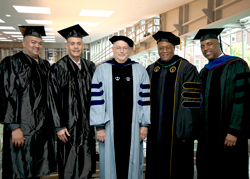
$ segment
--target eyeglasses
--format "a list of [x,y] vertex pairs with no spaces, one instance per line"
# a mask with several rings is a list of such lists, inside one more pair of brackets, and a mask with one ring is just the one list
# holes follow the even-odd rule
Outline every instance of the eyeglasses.
[[115,47],[116,50],[119,51],[123,50],[124,51],[128,51],[129,48],[127,47]]

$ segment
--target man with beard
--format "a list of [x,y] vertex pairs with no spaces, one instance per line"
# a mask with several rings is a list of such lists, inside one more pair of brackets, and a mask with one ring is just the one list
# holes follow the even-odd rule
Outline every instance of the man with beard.
[[180,38],[169,32],[159,31],[153,36],[157,43],[158,51],[160,58],[154,63],[148,66],[147,70],[151,80],[150,82],[151,86],[151,123],[149,130],[147,144],[146,179],[151,179],[162,178],[169,179],[193,179],[194,166],[193,161],[194,158],[193,153],[196,123],[199,115],[200,101],[200,86],[198,73],[196,67],[181,57],[174,54],[175,46],[180,44]]
[[113,36],[110,40],[113,45],[112,49],[114,58],[106,62],[98,67],[93,77],[91,89],[91,99],[90,120],[90,124],[96,126],[97,132],[97,140],[99,140],[100,160],[100,179],[143,179],[143,165],[144,161],[143,150],[143,141],[147,135],[147,127],[150,123],[149,94],[149,78],[144,67],[128,58],[134,43],[131,39],[125,36]]
[[238,57],[229,56],[222,53],[221,44],[218,40],[217,36],[223,31],[223,27],[216,29],[200,29],[194,39],[200,39],[202,53],[209,61],[201,71],[200,76],[202,87],[202,94],[203,98],[202,107],[202,113],[199,125],[200,135],[198,139],[197,160],[197,170],[199,179],[221,178],[234,179],[238,178],[243,179],[248,179],[248,145],[247,126],[249,123],[249,115],[250,87],[249,89],[250,77],[249,68],[244,60]]
[[59,31],[58,31],[67,41],[65,45],[69,54],[65,56],[52,66],[49,75],[49,102],[57,136],[58,138],[57,145],[58,143],[58,162],[59,178],[64,179],[89,179],[95,171],[95,166],[96,162],[95,157],[96,154],[95,149],[95,143],[94,128],[89,125],[90,90],[92,76],[95,69],[94,63],[82,58],[81,56],[84,45],[81,38],[88,35],[79,25],[75,25]]
[[22,44],[23,46],[23,51],[5,58],[1,63],[0,68],[0,103],[1,107],[0,114],[0,118],[4,125],[3,150],[3,166],[2,164],[3,173],[2,177],[5,179],[18,178],[39,178],[43,176],[48,175],[55,170],[54,134],[52,128],[52,124],[48,118],[47,97],[47,77],[50,66],[49,62],[40,58],[39,55],[42,49],[43,44],[42,40],[42,36],[45,36],[44,26],[19,26],[21,32],[24,37]]

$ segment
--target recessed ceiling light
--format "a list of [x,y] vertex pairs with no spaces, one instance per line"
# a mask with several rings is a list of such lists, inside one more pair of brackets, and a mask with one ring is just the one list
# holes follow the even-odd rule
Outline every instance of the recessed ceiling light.
[[84,9],[80,12],[79,16],[89,16],[104,17],[108,17],[114,13],[114,11],[110,11],[96,10],[88,10]]
[[16,10],[18,13],[29,13],[44,14],[51,14],[50,8],[46,7],[42,7],[26,6],[19,6],[13,5],[13,6]]
[[0,23],[4,23],[6,22],[1,19],[0,20]]
[[7,39],[4,37],[0,37],[0,41],[1,40]]
[[17,32],[9,31],[3,31],[4,34],[21,34],[21,32]]
[[20,35],[10,35],[13,37],[20,37],[20,38],[24,36]]
[[96,26],[100,24],[101,23],[91,22],[75,22],[75,24],[78,24],[82,26]]
[[10,41],[14,41],[12,40],[0,40],[1,41],[7,41],[5,42]]
[[11,15],[7,14],[6,13],[6,17],[11,17]]
[[53,33],[46,33],[46,35],[56,35]]
[[50,20],[30,20],[26,19],[25,21],[29,24],[52,24],[52,21]]
[[45,31],[54,31],[54,29],[52,28],[45,28]]
[[16,30],[14,27],[10,26],[0,26],[0,29],[7,30]]

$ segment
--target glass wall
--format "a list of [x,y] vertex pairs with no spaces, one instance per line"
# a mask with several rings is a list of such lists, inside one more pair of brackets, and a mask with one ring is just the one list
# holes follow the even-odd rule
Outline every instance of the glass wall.
[[[222,33],[221,35],[222,45],[223,52],[227,55],[237,56],[244,59],[248,64],[249,66],[250,64],[250,33],[249,29],[234,28],[232,29],[225,29]],[[183,50],[179,50],[179,46],[176,52],[179,55],[185,58],[197,67],[198,71],[200,71],[208,61],[203,55],[200,48],[200,42],[199,40],[195,41],[191,40],[188,40],[186,46]]]
[[[250,64],[250,29],[232,28],[234,29],[225,29],[222,33],[221,35],[223,52],[227,55],[237,56],[244,59],[248,64],[249,66]],[[192,40],[193,38],[187,39],[189,40],[182,39],[182,47],[180,50],[180,45],[176,46],[175,50],[175,54],[176,54],[186,59],[197,67],[198,71],[200,71],[208,61],[203,55],[200,46],[200,41],[198,40]],[[136,56],[132,57],[131,58],[136,61],[137,61],[145,67],[156,61],[159,57],[157,50],[157,46],[156,48],[152,49],[146,53],[138,54]]]

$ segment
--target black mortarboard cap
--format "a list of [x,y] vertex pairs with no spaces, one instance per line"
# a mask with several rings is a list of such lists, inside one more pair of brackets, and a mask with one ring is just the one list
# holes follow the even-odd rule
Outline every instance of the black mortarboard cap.
[[133,47],[134,43],[131,39],[125,36],[113,36],[113,37],[109,39],[112,44],[113,44],[117,41],[121,40],[126,42],[130,47]]
[[19,26],[19,29],[23,36],[23,37],[30,36],[34,36],[40,38],[42,38],[42,36],[46,36],[44,28],[44,26]]
[[202,41],[209,39],[217,39],[218,41],[218,35],[220,35],[220,33],[225,29],[223,28],[215,28],[211,29],[200,29],[196,35],[193,40],[198,40],[199,38],[201,42]]
[[169,32],[161,31],[159,31],[153,35],[153,37],[157,42],[157,44],[162,41],[172,43],[174,45],[179,45],[180,43],[180,38],[174,35],[173,33]]
[[67,40],[70,37],[76,37],[81,38],[89,35],[78,23],[77,25],[71,26],[69,27],[58,31],[58,33],[62,36]]

